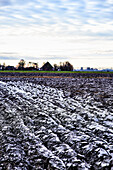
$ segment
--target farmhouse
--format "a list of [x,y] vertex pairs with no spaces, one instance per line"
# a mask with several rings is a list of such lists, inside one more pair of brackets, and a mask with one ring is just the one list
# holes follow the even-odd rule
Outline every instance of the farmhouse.
[[52,71],[53,70],[53,66],[48,62],[46,62],[40,69],[40,70],[47,71]]
[[17,69],[13,66],[7,66],[6,65],[5,70],[15,70]]

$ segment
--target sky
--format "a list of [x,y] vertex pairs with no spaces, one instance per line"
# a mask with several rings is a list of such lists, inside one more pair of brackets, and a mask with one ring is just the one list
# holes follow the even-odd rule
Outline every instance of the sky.
[[26,62],[30,61],[34,61],[39,63],[39,67],[43,62],[50,61],[52,64],[67,61],[71,62],[75,67],[91,67],[100,68],[102,67],[109,68],[113,67],[113,0],[31,0],[0,0],[0,63],[6,62],[6,65],[16,65],[20,59],[24,59]]

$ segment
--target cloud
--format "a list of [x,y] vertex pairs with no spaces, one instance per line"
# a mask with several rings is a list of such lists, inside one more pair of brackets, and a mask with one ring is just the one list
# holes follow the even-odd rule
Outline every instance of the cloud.
[[0,44],[1,48],[0,51],[1,53],[6,51],[6,55],[4,52],[4,56],[11,58],[12,57],[17,58],[20,56],[31,58],[34,57],[34,60],[37,56],[47,56],[49,60],[56,58],[60,60],[69,56],[72,58],[83,58],[85,57],[90,58],[89,56],[93,57],[101,58],[102,55],[106,57],[111,57],[112,53],[108,51],[112,50],[113,42],[113,23],[112,19],[113,13],[113,1],[111,0],[74,0],[37,0],[9,0],[0,0]]
[[17,60],[17,57],[13,57],[12,55],[10,56],[1,56],[0,54],[0,60],[5,60],[3,61],[8,60]]
[[0,0],[0,6],[7,6],[11,4],[11,1],[9,0]]
[[[77,1],[69,0],[62,0],[64,1],[58,0],[54,1],[48,0],[43,1],[37,0],[33,0],[32,2],[29,0],[21,1],[13,0],[9,3],[9,1],[0,1],[2,3],[8,4],[11,4],[9,6],[5,7],[3,7],[1,12],[0,13],[1,18],[0,19],[2,25],[19,25],[23,27],[23,25],[25,25],[29,27],[31,25],[36,25],[40,27],[40,30],[43,30],[43,26],[47,28],[47,31],[49,28],[55,29],[51,32],[62,34],[72,34],[76,35],[78,34],[91,35],[90,33],[94,34],[94,36],[96,32],[97,34],[103,32],[107,33],[111,31],[112,31],[112,23],[109,22],[111,21],[113,14],[113,8],[111,5],[112,1],[108,0],[103,0],[103,4],[101,0],[90,0],[92,1],[86,0],[81,0]],[[4,16],[5,18],[3,22],[3,20]]]

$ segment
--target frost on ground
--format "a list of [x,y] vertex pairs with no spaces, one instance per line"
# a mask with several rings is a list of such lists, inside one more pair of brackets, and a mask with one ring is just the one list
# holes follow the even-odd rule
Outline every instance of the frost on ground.
[[30,169],[45,170],[88,170],[90,169],[99,170],[103,169],[108,170],[113,168],[113,83],[112,79],[108,80],[102,79],[90,79],[76,78],[70,79],[66,78],[60,79],[20,79],[13,79],[9,78],[5,79],[2,78],[0,82],[0,169],[17,170],[25,169],[26,170]]

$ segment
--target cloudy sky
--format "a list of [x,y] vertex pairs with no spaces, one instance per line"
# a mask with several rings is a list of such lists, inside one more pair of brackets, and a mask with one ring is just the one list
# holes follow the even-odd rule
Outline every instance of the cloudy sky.
[[12,64],[16,63],[22,58],[29,61],[33,60],[39,62],[39,64],[46,61],[49,61],[53,63],[58,63],[61,61],[69,61],[76,67],[88,67],[86,66],[95,67],[106,67],[108,68],[113,67],[113,0],[31,0],[0,0],[0,63],[5,62],[8,64]]

